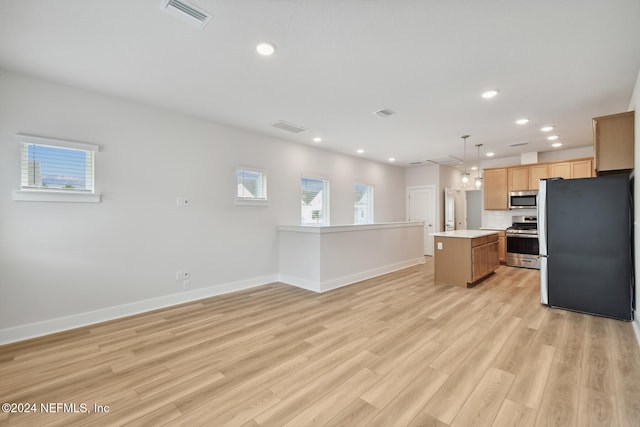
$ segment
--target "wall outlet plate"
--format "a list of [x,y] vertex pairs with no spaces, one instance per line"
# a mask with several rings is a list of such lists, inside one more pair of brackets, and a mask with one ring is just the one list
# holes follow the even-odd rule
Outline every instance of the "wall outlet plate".
[[175,274],[175,280],[179,280],[183,279],[183,272],[181,271],[176,271]]
[[188,271],[183,271],[182,274],[182,279],[190,279],[190,272]]
[[184,280],[182,284],[182,286],[183,290],[187,290],[190,289],[190,281],[188,280]]
[[438,250],[442,250],[443,248],[443,243],[441,242],[437,242],[437,248]]

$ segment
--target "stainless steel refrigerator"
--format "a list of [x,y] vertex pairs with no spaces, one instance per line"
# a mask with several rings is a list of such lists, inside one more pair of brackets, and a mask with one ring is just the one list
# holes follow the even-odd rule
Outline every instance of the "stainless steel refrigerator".
[[603,177],[579,179],[547,179],[540,182],[538,197],[538,222],[540,257],[540,283],[541,303],[549,306],[618,319],[633,320],[633,300],[632,203],[629,176],[620,175]]

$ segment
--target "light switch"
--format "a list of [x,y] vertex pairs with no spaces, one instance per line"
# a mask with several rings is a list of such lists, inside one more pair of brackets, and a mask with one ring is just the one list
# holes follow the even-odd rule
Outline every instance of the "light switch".
[[442,250],[443,248],[443,243],[441,242],[437,242],[437,248],[438,250]]

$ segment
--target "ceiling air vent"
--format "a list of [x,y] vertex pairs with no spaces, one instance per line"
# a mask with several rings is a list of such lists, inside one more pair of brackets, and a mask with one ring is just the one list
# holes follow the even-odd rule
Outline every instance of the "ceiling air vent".
[[389,117],[395,114],[395,112],[389,109],[381,109],[383,110],[376,111],[375,114],[381,117]]
[[200,8],[183,0],[162,0],[159,7],[164,11],[176,17],[201,29],[205,27],[207,23],[211,20],[212,15]]
[[302,127],[294,124],[283,121],[278,121],[272,124],[273,127],[293,133],[297,133],[296,134],[304,132],[308,130],[308,129]]
[[434,164],[443,165],[455,166],[460,164],[464,162],[461,160],[454,156],[450,155],[447,157],[445,157],[429,159],[427,161]]
[[521,146],[528,145],[528,142],[522,142],[518,143],[514,143],[509,145],[511,147],[517,147]]

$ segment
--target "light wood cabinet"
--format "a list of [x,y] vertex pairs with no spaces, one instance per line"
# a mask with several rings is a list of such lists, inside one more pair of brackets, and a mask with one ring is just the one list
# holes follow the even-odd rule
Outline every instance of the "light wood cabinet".
[[550,169],[548,164],[543,164],[537,165],[537,164],[529,167],[529,190],[539,190],[539,180],[550,177],[549,171]]
[[566,179],[571,179],[571,162],[560,162],[558,163],[554,163],[550,165],[550,177],[560,177]]
[[540,163],[504,168],[493,168],[484,170],[484,210],[508,210],[508,192],[514,191],[539,190],[539,179],[558,177],[566,179],[592,177],[594,173],[592,158],[585,158],[558,162]]
[[463,287],[469,287],[486,276],[494,272],[499,266],[499,237],[497,232],[486,236],[471,238],[441,236],[435,235],[434,240],[434,255],[435,281]]
[[634,168],[634,121],[635,111],[594,118],[592,122],[593,124],[593,130],[595,161],[595,169],[597,174],[616,173],[626,173]]
[[503,231],[499,231],[498,238],[498,259],[500,263],[506,263],[506,231],[502,230]]
[[587,178],[592,177],[593,174],[592,161],[589,159],[585,160],[571,162],[571,179],[580,178]]
[[488,169],[484,171],[484,210],[504,210],[508,209],[508,187],[507,168],[499,168],[497,169]]
[[523,167],[516,167],[508,168],[508,191],[525,191],[529,189],[529,169],[528,165]]
[[470,283],[475,282],[496,270],[499,265],[499,258],[498,254],[499,250],[499,237],[494,235],[489,238],[491,239],[483,238],[472,239],[472,278]]

